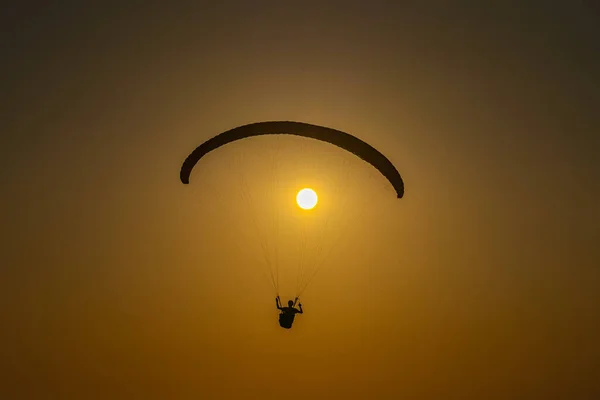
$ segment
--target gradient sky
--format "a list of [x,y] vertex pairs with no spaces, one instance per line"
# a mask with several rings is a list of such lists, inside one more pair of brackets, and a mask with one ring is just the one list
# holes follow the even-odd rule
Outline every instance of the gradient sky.
[[[224,1],[107,6],[85,2],[15,3],[2,11],[2,131],[0,136],[2,197],[0,288],[0,397],[8,399],[586,399],[600,398],[600,248],[600,214],[598,204],[600,175],[598,7],[592,2],[445,2],[349,1]],[[406,197],[357,225],[343,251],[336,252],[303,296],[305,311],[289,332],[278,327],[272,292],[257,266],[226,239],[218,219],[229,210],[202,206],[177,179],[181,162],[197,144],[226,129],[262,120],[299,120],[348,131],[378,148],[394,162],[406,181]]]

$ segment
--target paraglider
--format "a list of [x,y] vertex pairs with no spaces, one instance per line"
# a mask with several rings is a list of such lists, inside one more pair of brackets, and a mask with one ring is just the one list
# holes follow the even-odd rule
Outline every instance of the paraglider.
[[295,304],[298,299],[297,297],[294,301],[290,300],[288,302],[288,307],[282,307],[280,297],[276,295],[276,306],[279,311],[280,309],[279,319],[279,323],[282,328],[287,329],[291,329],[295,318],[295,314],[303,314],[302,304],[299,302],[299,309],[295,309]]
[[[402,198],[404,194],[404,182],[397,169],[387,157],[370,145],[353,135],[331,128],[301,122],[287,121],[268,121],[248,124],[225,131],[205,141],[187,156],[180,169],[180,179],[183,184],[188,185],[193,171],[198,168],[201,160],[210,153],[232,143],[255,137],[296,137],[309,142],[320,142],[326,147],[332,145],[352,154],[343,156],[355,160],[351,162],[345,161],[341,169],[346,177],[345,182],[357,182],[361,180],[348,171],[348,163],[355,163],[362,169],[365,165],[361,160],[374,169],[387,185],[392,187],[396,198]],[[298,308],[294,307],[300,295],[326,261],[318,259],[324,247],[323,233],[327,226],[336,225],[330,215],[322,218],[327,222],[312,232],[318,241],[313,254],[307,254],[307,222],[308,216],[304,213],[300,231],[303,237],[298,240],[298,245],[301,249],[298,258],[299,267],[297,278],[296,301],[289,300],[287,308],[282,306],[279,295],[276,296],[276,305],[279,312],[279,325],[285,329],[291,329],[296,314],[303,314],[302,303]],[[267,240],[268,231],[258,229],[252,239],[260,242],[265,261],[275,293],[279,293],[279,275],[278,264],[280,264],[278,248],[281,230],[290,231],[292,221],[282,219],[279,212],[272,211],[279,205],[276,200],[272,207],[266,206],[261,214],[254,209],[252,222],[256,225],[257,217],[264,217],[266,212],[274,212],[270,228],[274,229],[272,240]],[[318,200],[316,193],[313,189],[305,187],[295,196],[299,208],[308,213],[313,212]],[[247,166],[241,167],[239,172],[240,190],[244,192],[254,187],[246,183],[244,171],[257,171],[256,164],[252,164],[252,169]],[[317,170],[316,176],[330,176],[330,163]],[[277,179],[262,176],[257,186],[278,183]],[[281,169],[273,163],[270,171],[280,172],[289,178],[290,171]],[[252,209],[253,195],[240,196]],[[343,204],[328,208],[329,214],[344,209]],[[333,231],[341,236],[348,229],[338,226]],[[252,154],[245,145],[240,147],[243,156]],[[304,153],[299,166],[305,165],[310,158]],[[219,186],[223,183],[224,172],[219,172],[220,179]],[[306,271],[308,264],[315,266],[313,271]],[[200,183],[199,190],[206,192],[207,188]],[[368,192],[364,187],[360,187],[358,193]],[[303,144],[293,146],[296,150],[303,148]],[[272,257],[267,253],[274,249],[276,254]],[[295,175],[301,168],[290,170]],[[326,151],[326,158],[330,156],[331,151]],[[353,217],[358,213],[346,212]],[[346,200],[352,196],[338,198]],[[289,152],[284,157],[289,160]],[[287,183],[286,190],[291,186]],[[261,160],[267,159],[261,155]],[[257,149],[262,152],[263,147]]]

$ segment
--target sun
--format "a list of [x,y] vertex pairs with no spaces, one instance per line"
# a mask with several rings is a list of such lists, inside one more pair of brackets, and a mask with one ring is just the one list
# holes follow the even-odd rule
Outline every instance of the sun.
[[316,193],[313,189],[308,188],[304,188],[297,193],[296,200],[299,207],[305,210],[309,210],[314,208],[318,201],[318,197]]

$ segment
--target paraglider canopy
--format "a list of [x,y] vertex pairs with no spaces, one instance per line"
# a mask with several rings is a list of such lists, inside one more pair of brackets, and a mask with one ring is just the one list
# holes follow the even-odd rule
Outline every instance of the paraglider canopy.
[[192,170],[199,160],[208,153],[220,147],[232,142],[246,138],[263,135],[287,134],[305,137],[327,142],[344,149],[354,154],[369,163],[385,176],[395,189],[398,198],[402,198],[404,194],[404,183],[399,173],[392,163],[380,152],[365,142],[347,133],[330,128],[306,123],[290,121],[267,121],[244,125],[224,132],[199,145],[187,158],[182,165],[180,176],[182,183],[188,184]]

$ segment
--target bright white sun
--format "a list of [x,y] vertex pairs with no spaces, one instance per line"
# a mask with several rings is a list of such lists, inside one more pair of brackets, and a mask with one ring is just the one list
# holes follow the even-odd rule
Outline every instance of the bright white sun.
[[297,193],[296,199],[298,206],[306,211],[315,207],[318,201],[318,197],[315,191],[309,188],[304,188]]

